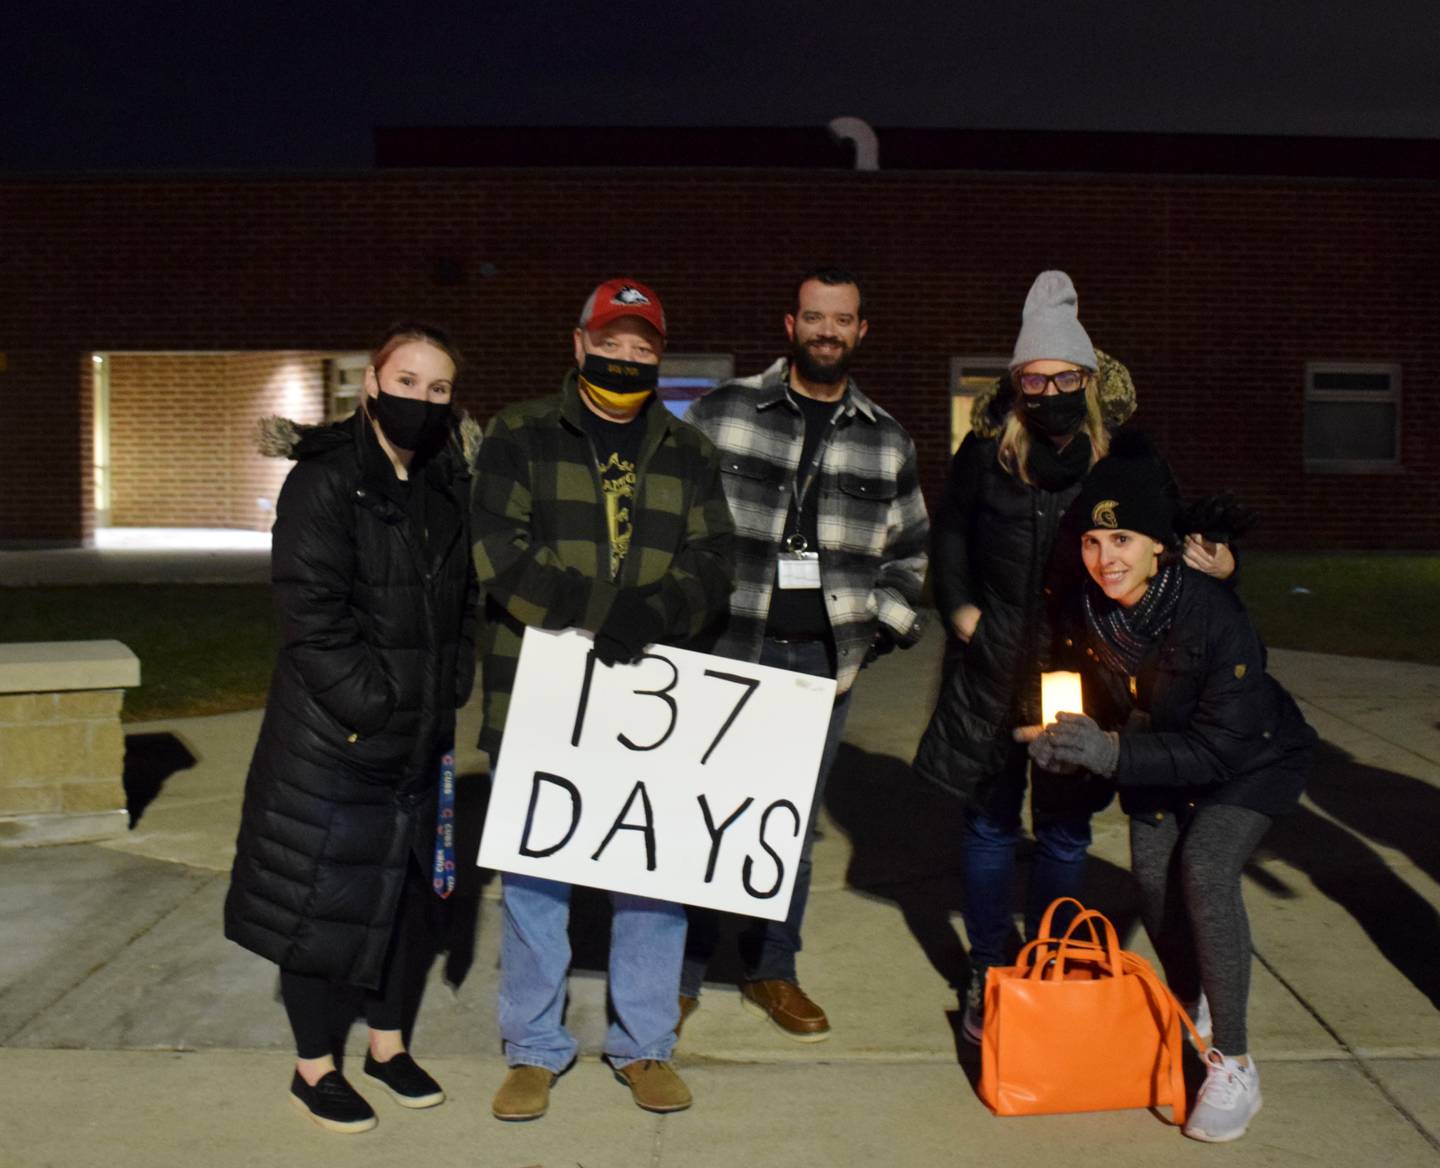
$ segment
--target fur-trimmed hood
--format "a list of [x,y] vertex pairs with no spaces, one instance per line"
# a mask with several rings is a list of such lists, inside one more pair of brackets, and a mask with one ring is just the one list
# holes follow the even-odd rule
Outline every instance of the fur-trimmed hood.
[[[1109,430],[1114,431],[1126,422],[1136,411],[1136,392],[1127,366],[1100,350],[1096,349],[1099,398],[1104,422]],[[1002,432],[1011,404],[1013,391],[1008,378],[1001,377],[977,395],[971,410],[971,428],[980,438],[996,438]]]
[[[267,457],[292,459],[351,439],[336,425],[299,423],[279,415],[270,415],[258,419],[255,432],[255,444],[258,452]],[[473,467],[482,441],[482,426],[466,411],[456,406],[451,433],[457,437],[467,467]]]

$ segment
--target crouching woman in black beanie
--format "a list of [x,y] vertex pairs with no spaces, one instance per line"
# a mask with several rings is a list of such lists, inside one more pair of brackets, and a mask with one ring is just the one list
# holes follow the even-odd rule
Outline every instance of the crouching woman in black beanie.
[[1261,1104],[1258,1072],[1249,1054],[1246,1020],[1251,956],[1249,927],[1241,890],[1241,871],[1275,817],[1295,806],[1307,779],[1316,737],[1289,694],[1265,671],[1265,649],[1234,590],[1186,566],[1173,554],[1177,514],[1168,470],[1144,440],[1124,441],[1118,436],[1110,455],[1092,469],[1071,511],[1086,574],[1081,602],[1085,627],[1086,705],[1092,715],[1062,713],[1030,743],[1030,756],[1045,769],[1078,769],[1114,779],[1130,825],[1132,871],[1140,886],[1142,919],[1175,994],[1201,1016],[1208,1001],[1214,1040],[1205,1057],[1208,1074],[1184,1134],[1210,1143],[1238,1139]]
[[376,1126],[375,1112],[336,1067],[354,1013],[363,1011],[370,1029],[364,1075],[411,1109],[443,1102],[444,1090],[406,1053],[406,1041],[441,928],[438,909],[453,887],[454,721],[473,683],[477,585],[470,555],[466,434],[479,431],[450,405],[458,355],[444,334],[428,326],[402,323],[386,334],[366,371],[362,407],[346,421],[299,430],[285,422],[271,427],[269,452],[296,459],[279,496],[272,551],[273,591],[281,641],[260,736],[251,762],[225,915],[225,935],[280,966],[280,992],[297,1046],[291,1101],[318,1124],[335,1132],[360,1132]]

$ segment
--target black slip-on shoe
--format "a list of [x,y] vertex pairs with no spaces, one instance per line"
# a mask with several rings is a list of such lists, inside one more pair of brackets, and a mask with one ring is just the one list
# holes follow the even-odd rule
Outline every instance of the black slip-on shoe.
[[375,1060],[368,1051],[364,1063],[365,1076],[384,1086],[401,1106],[413,1109],[422,1109],[435,1106],[446,1100],[445,1092],[431,1075],[418,1066],[408,1053],[403,1052],[382,1063]]
[[337,1070],[326,1073],[313,1087],[307,1084],[297,1070],[293,1076],[290,1095],[292,1103],[318,1125],[327,1130],[344,1134],[355,1134],[373,1129],[378,1123],[376,1115],[366,1100],[358,1094]]

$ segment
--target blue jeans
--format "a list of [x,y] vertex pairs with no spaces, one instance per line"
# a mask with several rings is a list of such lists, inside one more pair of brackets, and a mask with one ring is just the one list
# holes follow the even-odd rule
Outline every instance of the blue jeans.
[[[966,818],[964,853],[965,897],[964,919],[972,969],[1004,964],[1012,957],[1008,949],[1013,927],[1011,904],[1016,848],[1020,834],[1020,815],[1026,791],[1027,758],[1023,746],[1012,753],[1004,772],[991,782],[982,801],[970,806]],[[1025,926],[1027,940],[1033,938],[1045,909],[1056,897],[1077,896],[1082,884],[1087,850],[1092,839],[1089,813],[1055,814],[1036,809],[1032,796],[1031,824],[1036,846],[1026,897]],[[1057,914],[1057,923],[1063,929],[1071,913]],[[1064,784],[1066,777],[1054,777],[1050,781]]]
[[[571,953],[567,928],[571,886],[530,876],[507,873],[503,876],[501,978],[498,1002],[499,1028],[509,1066],[536,1065],[558,1074],[574,1060],[579,1045],[562,1023]],[[679,1019],[677,993],[686,929],[685,910],[679,905],[612,891],[613,915],[609,961],[609,996],[615,1015],[604,1041],[604,1053],[616,1068],[643,1059],[668,1060],[673,1049]]]
[[[738,938],[746,980],[796,980],[796,955],[802,946],[801,933],[811,881],[814,828],[822,804],[825,787],[844,734],[850,696],[848,692],[838,697],[833,706],[818,772],[815,792],[804,836],[788,913],[784,922],[749,917]],[[717,947],[722,914],[715,910],[691,905],[688,910],[690,923],[680,983],[680,993],[698,998],[707,967]],[[780,642],[768,638],[763,642],[760,664],[821,677],[836,676],[826,642]]]

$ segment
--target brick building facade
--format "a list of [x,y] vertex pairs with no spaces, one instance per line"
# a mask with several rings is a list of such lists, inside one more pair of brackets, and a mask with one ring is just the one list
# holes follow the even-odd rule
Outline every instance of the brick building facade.
[[[1304,548],[1440,548],[1440,315],[1426,290],[1440,261],[1440,184],[1421,178],[1093,173],[928,169],[606,168],[516,166],[378,170],[346,177],[29,177],[0,184],[0,543],[78,543],[94,526],[93,358],[109,361],[112,522],[264,527],[263,500],[279,483],[247,451],[252,418],[277,408],[322,410],[325,356],[364,349],[390,319],[416,315],[448,324],[469,357],[458,398],[484,419],[504,402],[553,388],[569,359],[568,335],[583,296],[598,278],[624,272],[653,284],[666,300],[673,352],[730,354],[740,374],[759,371],[783,350],[782,322],[796,275],[818,260],[844,263],[862,274],[870,329],[856,376],[915,436],[932,499],[946,471],[956,370],[1009,354],[1029,280],[1044,267],[1064,267],[1079,286],[1082,319],[1098,344],[1129,364],[1139,391],[1141,421],[1165,445],[1187,489],[1232,488],[1263,514],[1254,544]],[[1335,463],[1316,459],[1315,427],[1343,441],[1355,399],[1354,426],[1399,435],[1391,457]],[[1332,368],[1359,370],[1358,394],[1327,401],[1323,373]]]

